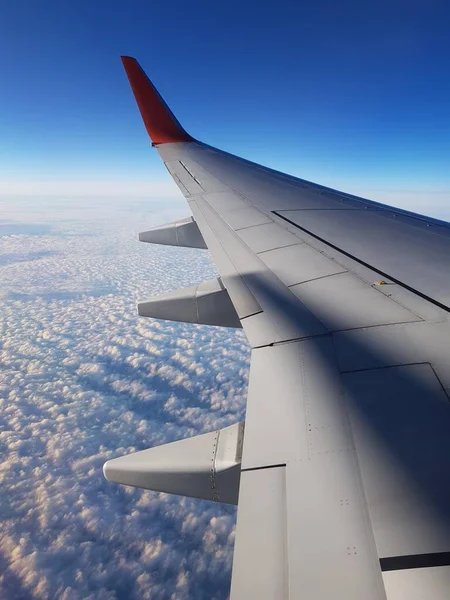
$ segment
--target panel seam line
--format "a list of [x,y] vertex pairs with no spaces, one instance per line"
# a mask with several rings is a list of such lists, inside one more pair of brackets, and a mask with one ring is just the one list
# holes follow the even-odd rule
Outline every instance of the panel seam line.
[[358,263],[370,269],[391,280],[402,287],[435,305],[447,312],[450,312],[450,307],[447,306],[421,292],[398,279],[362,260],[332,243],[303,227],[276,211],[270,211],[275,215],[297,228],[330,247]]
[[243,468],[242,467],[241,472],[246,472],[253,471],[270,469],[277,468],[286,467],[286,463],[281,463],[277,464],[267,465],[257,467]]

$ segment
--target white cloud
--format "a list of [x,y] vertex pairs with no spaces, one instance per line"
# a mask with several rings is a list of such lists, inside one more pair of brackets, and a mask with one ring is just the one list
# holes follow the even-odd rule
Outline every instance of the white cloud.
[[[103,478],[102,465],[108,458],[227,425],[243,418],[247,381],[249,352],[243,332],[148,320],[136,317],[136,300],[214,276],[214,268],[206,252],[138,244],[134,232],[142,228],[142,220],[153,216],[145,203],[135,203],[129,212],[121,203],[112,204],[106,216],[100,200],[95,210],[79,210],[80,203],[58,204],[48,228],[25,233],[15,207],[16,232],[0,238],[10,260],[0,268],[2,342],[0,382],[0,470],[3,528],[0,550],[4,566],[0,584],[0,596],[10,599],[91,598],[226,599],[230,580],[235,508],[113,485]],[[30,199],[27,214],[28,223],[37,209]]]

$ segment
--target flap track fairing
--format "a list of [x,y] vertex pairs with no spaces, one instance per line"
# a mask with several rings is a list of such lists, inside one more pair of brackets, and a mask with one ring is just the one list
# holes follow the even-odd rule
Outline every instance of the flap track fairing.
[[206,245],[197,224],[192,217],[173,222],[153,228],[148,231],[139,233],[139,240],[143,242],[175,246],[194,248],[207,249]]
[[238,503],[244,422],[229,426],[223,429],[166,444],[107,461],[103,467],[104,475],[109,481],[140,488],[232,504]]
[[227,327],[242,328],[241,323],[227,291],[220,279],[214,279],[203,283],[157,296],[147,301],[138,304],[138,312],[140,316],[183,322]]

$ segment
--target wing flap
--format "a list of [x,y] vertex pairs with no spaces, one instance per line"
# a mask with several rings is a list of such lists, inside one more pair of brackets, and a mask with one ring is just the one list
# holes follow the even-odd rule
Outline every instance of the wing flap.
[[[252,570],[253,566],[248,557],[252,550],[252,561],[266,563],[262,553],[268,553],[272,565],[267,567],[271,582],[269,598],[285,597],[294,598],[303,596],[323,600],[333,597],[351,600],[379,600],[385,598],[381,572],[364,495],[360,481],[355,450],[339,373],[335,364],[332,338],[326,336],[258,349],[252,351],[236,537],[236,552],[233,567],[233,598],[259,597],[261,581],[253,572],[243,575],[243,568]],[[266,545],[261,548],[268,527],[274,541],[276,556]],[[285,565],[280,560],[280,554],[287,556]],[[256,536],[254,549],[251,535]],[[271,505],[265,504],[267,494]]]
[[326,600],[330,598],[340,598],[348,600],[380,600],[386,598],[381,572],[362,490],[358,478],[358,470],[353,448],[342,452],[316,454],[308,460],[287,463],[286,472],[287,526],[289,576],[289,598],[313,598],[317,600]]
[[258,600],[288,600],[288,564],[286,530],[286,494],[285,467],[277,468],[241,472],[237,525],[233,564],[233,573],[230,596],[235,600],[245,600],[251,598],[258,598]]

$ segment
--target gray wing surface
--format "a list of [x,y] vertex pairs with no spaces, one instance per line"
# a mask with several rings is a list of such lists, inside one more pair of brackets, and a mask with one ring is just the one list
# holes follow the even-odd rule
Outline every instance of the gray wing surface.
[[[393,600],[446,599],[450,597],[450,332],[450,227],[446,223],[344,193],[268,169],[198,142],[181,129],[157,135],[145,124],[164,163],[189,203],[193,218],[166,227],[170,234],[148,234],[147,241],[178,243],[174,231],[179,229],[180,245],[207,246],[220,272],[220,281],[206,297],[197,288],[189,293],[191,312],[184,320],[219,324],[240,323],[252,348],[246,419],[235,467],[240,470],[236,537],[230,598],[342,600]],[[151,119],[143,108],[143,85],[128,58],[124,63],[144,120]],[[186,302],[178,294],[169,302]],[[170,305],[165,316],[172,318]]]

